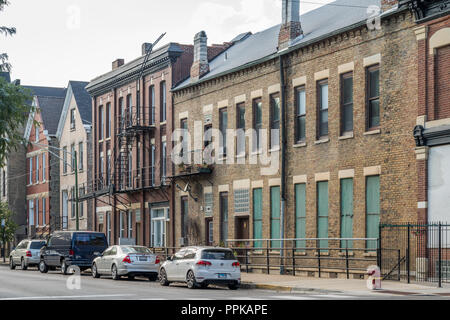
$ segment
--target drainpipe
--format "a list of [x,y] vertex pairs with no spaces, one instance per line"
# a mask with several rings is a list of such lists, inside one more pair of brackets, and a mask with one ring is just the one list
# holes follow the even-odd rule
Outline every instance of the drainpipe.
[[[282,139],[280,148],[281,150],[281,202],[280,223],[281,227],[280,234],[281,239],[285,239],[285,222],[286,200],[286,146],[287,142],[286,135],[286,87],[284,70],[283,55],[279,55],[280,71],[281,98],[281,135]],[[284,263],[284,258],[285,254],[284,249],[285,245],[284,241],[281,241],[280,260],[280,274],[285,274]]]

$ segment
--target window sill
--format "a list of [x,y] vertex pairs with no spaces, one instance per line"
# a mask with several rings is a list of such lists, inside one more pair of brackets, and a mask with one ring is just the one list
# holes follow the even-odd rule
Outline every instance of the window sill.
[[353,139],[354,137],[354,133],[352,132],[350,133],[344,133],[344,135],[339,137],[340,142],[341,141],[344,140]]
[[[355,255],[355,253],[350,251],[352,250],[350,249],[349,248],[348,256],[350,257],[354,257]],[[339,256],[344,257],[346,256],[346,252],[340,252],[339,255]],[[343,250],[345,251],[345,249]]]
[[278,152],[280,152],[281,148],[280,150],[280,147],[275,147],[277,148],[269,149],[269,153]]
[[305,252],[294,252],[294,255],[297,256],[307,256],[307,253]]
[[167,121],[162,121],[164,122],[160,122],[160,126],[166,125],[167,123]]
[[[330,252],[320,252],[320,256],[330,256]],[[317,252],[316,251],[315,256],[319,256],[319,253]]]
[[323,138],[325,139],[321,139],[317,141],[315,141],[315,145],[318,145],[328,143],[330,142],[330,139],[328,138]]
[[363,256],[366,257],[377,257],[377,253],[375,252],[366,252],[368,253],[364,253]]
[[256,156],[257,155],[261,155],[262,154],[262,150],[257,150],[259,151],[253,151],[252,150],[251,155]]
[[246,154],[245,153],[243,154],[234,156],[236,157],[236,159],[244,158],[245,159],[246,158]]
[[368,136],[381,134],[381,129],[375,129],[377,130],[372,130],[364,133],[364,136]]
[[292,147],[296,148],[300,148],[307,147],[307,143],[305,142],[302,143],[294,144],[294,146]]

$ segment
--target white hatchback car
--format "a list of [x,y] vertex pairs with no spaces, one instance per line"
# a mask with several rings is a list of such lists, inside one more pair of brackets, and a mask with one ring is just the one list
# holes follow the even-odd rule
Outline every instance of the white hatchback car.
[[205,288],[210,284],[223,285],[227,285],[229,289],[234,290],[239,288],[241,281],[241,275],[240,264],[235,257],[231,249],[212,247],[188,247],[182,249],[173,256],[168,258],[162,265],[159,273],[161,286],[167,286],[172,282],[182,282],[187,283],[188,288],[192,289],[199,288]]

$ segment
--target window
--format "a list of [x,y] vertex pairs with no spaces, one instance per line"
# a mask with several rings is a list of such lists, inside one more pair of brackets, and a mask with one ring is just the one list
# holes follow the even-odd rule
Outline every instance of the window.
[[[295,230],[295,237],[298,239],[306,239],[306,184],[295,184],[295,210],[296,214],[295,215],[296,219]],[[296,248],[306,249],[306,241],[300,240],[296,242]]]
[[[270,190],[271,215],[271,220],[270,239],[280,239],[280,233],[281,229],[280,218],[281,211],[280,210],[280,187],[279,186],[275,187],[271,187]],[[280,241],[271,241],[271,248],[278,249],[282,246]]]
[[43,198],[42,201],[42,225],[45,226],[47,224],[46,219],[46,198]]
[[43,181],[46,181],[46,153],[43,153],[42,156],[42,177]]
[[30,164],[29,171],[29,184],[32,185],[33,183],[33,158],[29,158],[29,166]]
[[76,189],[77,188],[73,187],[71,189],[71,215],[72,219],[76,217]]
[[109,149],[107,153],[106,164],[106,182],[107,186],[109,186],[111,181],[110,182],[111,176],[111,152]]
[[183,161],[183,163],[188,163],[189,160],[188,157],[189,156],[187,152],[184,152],[188,150],[188,141],[187,137],[188,131],[188,126],[187,119],[182,119],[180,125],[180,129],[182,129],[183,130],[182,135],[182,149],[180,153],[180,157]]
[[[262,189],[258,188],[253,190],[253,239],[263,239],[263,202]],[[262,241],[254,241],[254,248],[262,248]]]
[[127,112],[126,116],[127,118],[125,122],[127,127],[132,125],[132,96],[131,94],[127,96]]
[[262,102],[260,98],[253,100],[253,128],[256,132],[256,142],[253,143],[253,152],[257,152],[261,151],[261,147],[262,123]]
[[103,106],[100,106],[99,109],[99,139],[100,141],[103,140],[104,128],[104,124]]
[[[341,238],[353,238],[353,181],[352,177],[347,179],[341,179],[340,183],[341,193],[341,202],[340,206],[341,216]],[[353,241],[345,241],[343,240],[341,244],[341,248],[353,248]]]
[[104,162],[104,153],[102,152],[101,151],[99,159],[100,173],[100,180],[103,180],[104,176],[105,169]]
[[36,183],[39,183],[39,156],[36,156]]
[[250,193],[249,189],[235,189],[234,192],[234,212],[237,213],[249,213],[250,211]]
[[127,213],[128,221],[127,225],[128,229],[127,234],[128,232],[128,238],[133,238],[133,213],[134,212],[130,211]]
[[297,144],[300,143],[305,142],[306,138],[306,94],[305,87],[303,86],[295,89],[295,104],[296,108],[295,113],[295,141]]
[[70,112],[70,128],[71,130],[75,130],[75,109],[71,109]]
[[[84,215],[84,206],[83,202],[79,202],[79,217],[83,217]],[[81,187],[83,188],[79,188],[79,196],[81,197],[85,195],[85,187]]]
[[107,103],[106,108],[106,138],[110,138],[111,136],[111,104],[109,103]]
[[149,89],[149,94],[150,104],[149,104],[151,108],[151,117],[150,122],[151,124],[155,124],[156,103],[155,102],[155,87],[153,86],[152,85]]
[[34,200],[29,200],[28,204],[29,208],[29,224],[30,226],[34,226],[35,224],[34,207]]
[[167,107],[167,101],[166,96],[167,98],[166,88],[166,84],[165,82],[161,82],[160,88],[161,92],[160,93],[161,101],[160,120],[162,122],[166,122],[166,121],[167,113],[166,115]]
[[276,149],[279,147],[280,143],[280,97],[278,93],[277,94],[271,95],[270,98],[270,104],[271,108],[270,115],[270,130],[271,128],[270,137],[270,149]]
[[155,160],[156,149],[155,145],[152,145],[151,148],[151,185],[154,186],[155,184]]
[[166,243],[166,212],[168,212],[168,209],[161,208],[163,209],[152,209],[151,212],[151,246],[155,248],[160,248],[165,247]]
[[124,100],[125,99],[121,98],[119,100],[119,106],[120,124],[119,122],[120,131],[124,130],[125,126],[126,117],[125,113]]
[[79,155],[78,166],[79,170],[81,171],[83,170],[84,148],[83,149],[84,145],[83,142],[81,142],[80,141],[79,146],[78,157]]
[[125,212],[120,211],[119,216],[119,226],[120,234],[120,238],[124,238],[125,236],[125,224],[124,226],[125,221],[124,216],[125,216]]
[[[380,211],[380,176],[370,176],[366,178],[366,238],[379,238]],[[376,249],[378,244],[377,245],[377,241],[367,241],[367,249]]]
[[347,133],[353,132],[353,74],[352,72],[343,74],[341,76],[341,135],[345,135]]
[[224,108],[219,110],[219,129],[222,135],[220,143],[220,156],[225,157],[226,157],[227,153],[227,137],[228,119],[228,115],[227,110],[228,109]]
[[226,244],[225,241],[228,240],[228,195],[227,191],[222,193],[221,192],[219,196],[220,200],[220,241]]
[[40,139],[39,138],[39,127],[37,126],[35,126],[35,142],[36,142],[38,143]]
[[[328,217],[329,213],[328,192],[328,181],[324,182],[318,182],[317,185],[317,237],[320,239],[328,239]],[[319,248],[328,248],[328,240],[319,240]]]
[[63,173],[66,174],[67,174],[68,162],[68,158],[67,160],[68,155],[67,151],[67,147],[63,147]]
[[318,138],[320,138],[328,136],[328,79],[317,82],[318,94]]
[[108,244],[111,244],[111,212],[107,212],[106,215],[106,226],[107,238]]
[[36,199],[36,226],[37,226],[41,225],[39,223],[40,219],[39,218],[40,216],[39,199]]
[[133,166],[133,162],[132,149],[130,148],[128,152],[128,182],[127,180],[128,187],[132,187],[132,182]]
[[188,222],[189,224],[188,215],[189,210],[188,205],[188,197],[181,197],[181,237],[183,238],[187,238],[188,234]]
[[162,149],[161,156],[162,156],[161,163],[161,181],[164,185],[167,174],[167,146],[166,142],[162,142]]
[[367,93],[367,130],[372,130],[378,128],[380,125],[380,110],[379,77],[379,64],[371,67],[367,68],[367,89],[366,87]]
[[246,127],[245,118],[245,103],[241,103],[237,105],[236,110],[237,117],[236,122],[236,127],[238,131],[237,141],[236,145],[237,145],[236,153],[237,155],[241,155],[245,154],[245,141],[246,143],[245,136],[245,131]]
[[76,164],[76,159],[75,148],[75,144],[72,144],[71,147],[71,166],[72,172],[75,172]]

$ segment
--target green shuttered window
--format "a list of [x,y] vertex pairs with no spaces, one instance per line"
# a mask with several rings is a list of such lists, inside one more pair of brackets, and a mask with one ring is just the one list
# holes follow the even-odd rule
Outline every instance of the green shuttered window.
[[[324,239],[328,239],[328,216],[329,212],[328,197],[328,181],[324,182],[318,182],[317,185],[317,230],[318,238]],[[328,240],[320,240],[319,243],[320,248],[328,248]]]
[[[295,200],[296,220],[296,224],[295,228],[296,232],[296,239],[306,239],[306,184],[295,184]],[[296,242],[296,247],[304,249],[306,246],[306,241],[302,240]]]
[[[366,238],[379,238],[380,211],[380,176],[371,176],[366,178]],[[376,249],[377,245],[376,241],[367,241],[367,249]]]
[[[278,186],[276,187],[271,187],[271,223],[271,239],[280,239],[280,187]],[[271,243],[271,247],[276,249],[281,247],[281,245],[280,241],[272,241]]]
[[[253,239],[263,239],[263,227],[262,206],[263,206],[262,199],[262,189],[258,188],[260,189],[254,189],[253,192]],[[255,241],[254,246],[256,248],[262,248],[262,241]]]
[[[353,178],[347,179],[341,179],[341,202],[340,206],[341,214],[341,238],[353,238]],[[353,244],[352,241],[341,241],[341,248],[353,248]]]

